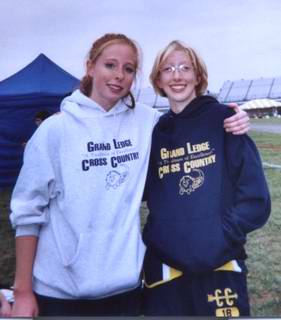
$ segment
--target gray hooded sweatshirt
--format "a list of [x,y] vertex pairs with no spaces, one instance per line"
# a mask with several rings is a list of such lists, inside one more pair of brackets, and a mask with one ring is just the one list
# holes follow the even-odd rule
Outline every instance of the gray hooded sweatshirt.
[[139,285],[145,247],[141,239],[139,210],[146,178],[151,144],[152,130],[159,117],[159,113],[146,105],[138,104],[132,111],[121,100],[108,112],[78,90],[62,101],[61,112],[47,119],[37,130],[27,144],[24,156],[24,163],[14,190],[11,203],[11,221],[16,230],[16,236],[34,235],[38,237],[38,244],[33,271],[33,283],[34,291],[42,295],[59,298],[83,298],[96,299],[128,291]]

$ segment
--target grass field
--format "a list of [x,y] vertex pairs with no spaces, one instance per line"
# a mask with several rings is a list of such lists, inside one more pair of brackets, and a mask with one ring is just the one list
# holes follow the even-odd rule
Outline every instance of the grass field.
[[269,118],[255,119],[251,119],[251,123],[256,124],[254,123],[259,124],[266,124],[281,125],[281,118],[277,118],[271,117]]
[[[266,168],[265,172],[271,192],[272,202],[272,211],[271,216],[267,224],[261,229],[250,234],[248,238],[247,250],[248,256],[247,264],[249,269],[249,289],[252,308],[252,316],[281,317],[281,252],[280,248],[281,240],[281,169]],[[2,190],[0,193],[0,250],[0,282],[1,286],[11,286],[14,273],[14,236],[8,221],[10,190]],[[281,166],[281,135],[252,132],[250,134],[258,145],[263,161]],[[142,211],[143,222],[147,213],[147,209],[143,204]]]
[[[268,223],[261,229],[250,234],[248,240],[247,250],[249,257],[247,262],[249,269],[249,290],[251,295],[252,309],[253,316],[281,316],[281,269],[280,265],[281,259],[281,252],[280,248],[281,240],[281,184],[281,170],[266,168],[265,171],[271,194],[272,206],[272,212]],[[252,132],[251,135],[258,146],[263,161],[281,166],[281,135]]]
[[10,188],[0,191],[0,249],[0,287],[8,287],[12,285],[12,281],[14,274],[15,257],[14,252],[14,233],[10,225],[8,217],[9,213],[9,203],[11,192]]

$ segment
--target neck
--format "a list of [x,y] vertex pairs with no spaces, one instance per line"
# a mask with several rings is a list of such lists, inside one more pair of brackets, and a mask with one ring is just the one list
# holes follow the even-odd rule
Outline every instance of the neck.
[[110,111],[113,107],[115,105],[100,105],[106,112]]
[[173,112],[177,114],[183,111],[187,105],[184,101],[184,104],[183,102],[179,103],[181,102],[177,102],[173,101],[174,102],[170,102],[170,107]]
[[112,102],[110,102],[106,100],[99,97],[96,97],[93,93],[88,97],[98,104],[107,112],[111,110],[118,101],[119,100]]
[[197,97],[192,97],[192,98],[182,101],[173,101],[169,100],[171,110],[175,113],[177,114],[181,112],[187,107],[188,107],[188,106],[192,100],[196,98]]

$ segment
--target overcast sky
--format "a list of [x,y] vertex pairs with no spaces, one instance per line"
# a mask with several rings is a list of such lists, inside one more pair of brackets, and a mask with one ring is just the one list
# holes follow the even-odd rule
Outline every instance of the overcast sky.
[[254,78],[281,76],[281,0],[75,0],[0,0],[0,81],[18,71],[36,58],[38,54],[43,53],[67,71],[79,78],[83,77],[85,57],[92,43],[96,38],[107,32],[121,32],[138,41],[142,48],[144,57],[143,70],[143,87],[148,85],[148,75],[157,51],[173,39],[183,40],[196,48],[206,62],[209,73],[209,90],[218,92],[225,80],[250,79]]

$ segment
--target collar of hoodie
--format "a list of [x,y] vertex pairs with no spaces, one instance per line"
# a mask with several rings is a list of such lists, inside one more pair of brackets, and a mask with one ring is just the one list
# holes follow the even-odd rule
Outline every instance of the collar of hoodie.
[[[107,111],[92,99],[86,96],[79,90],[75,90],[71,95],[65,98],[62,102],[61,106],[61,110],[71,114],[75,117],[81,118],[98,117],[104,117],[115,116],[120,113],[128,111],[129,109],[121,99],[108,111]],[[79,106],[79,108],[76,107]]]
[[108,112],[93,100],[83,94],[80,90],[76,90],[69,96],[65,98],[62,102],[61,106],[61,110],[69,115],[77,121],[83,124],[86,119],[90,120],[92,118],[99,119],[100,126],[103,126],[102,118],[106,118],[111,117],[111,130],[114,137],[118,140],[120,134],[122,125],[125,124],[123,114],[132,110],[120,99]]

